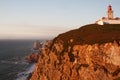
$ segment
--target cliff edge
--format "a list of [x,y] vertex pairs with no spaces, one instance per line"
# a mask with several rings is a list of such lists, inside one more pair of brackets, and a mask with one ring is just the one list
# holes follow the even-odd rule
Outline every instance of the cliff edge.
[[104,25],[90,24],[92,25],[87,25],[82,27],[78,29],[73,30],[59,35],[54,39],[51,41],[47,41],[47,42],[43,44],[42,51],[43,52],[39,54],[39,58],[34,71],[30,80],[119,80],[120,78],[120,35],[120,25],[118,24],[110,24]]

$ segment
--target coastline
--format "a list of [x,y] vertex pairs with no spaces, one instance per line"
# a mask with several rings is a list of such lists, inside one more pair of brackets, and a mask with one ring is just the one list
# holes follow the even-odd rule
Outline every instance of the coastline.
[[29,66],[31,67],[26,68],[26,70],[17,74],[17,78],[14,80],[29,80],[32,74],[32,73],[34,70],[36,63],[34,63]]

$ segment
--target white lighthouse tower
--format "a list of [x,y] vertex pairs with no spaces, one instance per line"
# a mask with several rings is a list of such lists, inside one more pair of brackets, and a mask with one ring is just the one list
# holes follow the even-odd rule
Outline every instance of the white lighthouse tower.
[[107,10],[106,17],[103,17],[95,22],[95,23],[100,25],[109,24],[120,24],[120,18],[118,17],[114,18],[114,13],[112,9],[112,6],[109,4],[107,8]]
[[113,19],[114,17],[113,16],[113,12],[112,7],[113,6],[109,5],[107,11],[107,15],[105,16],[109,19]]

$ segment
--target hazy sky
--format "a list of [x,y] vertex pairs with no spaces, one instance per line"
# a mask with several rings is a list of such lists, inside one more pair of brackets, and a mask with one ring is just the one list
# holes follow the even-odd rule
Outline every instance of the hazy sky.
[[23,38],[27,39],[36,38],[40,38],[54,37],[61,33],[65,32],[69,30],[78,28],[83,25],[93,23],[98,19],[106,15],[106,12],[108,4],[110,4],[113,6],[114,14],[116,17],[120,17],[120,0],[0,0],[0,39],[18,39]]

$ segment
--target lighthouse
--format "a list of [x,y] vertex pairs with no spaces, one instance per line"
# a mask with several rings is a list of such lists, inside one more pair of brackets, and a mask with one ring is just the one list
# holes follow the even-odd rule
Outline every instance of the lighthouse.
[[120,24],[120,18],[118,17],[114,18],[114,12],[111,5],[109,4],[107,8],[106,17],[103,17],[96,21],[95,23],[100,25],[109,24]]
[[108,9],[107,7],[107,12],[106,17],[109,19],[113,19],[114,17],[113,16],[113,12],[112,7],[109,3]]

